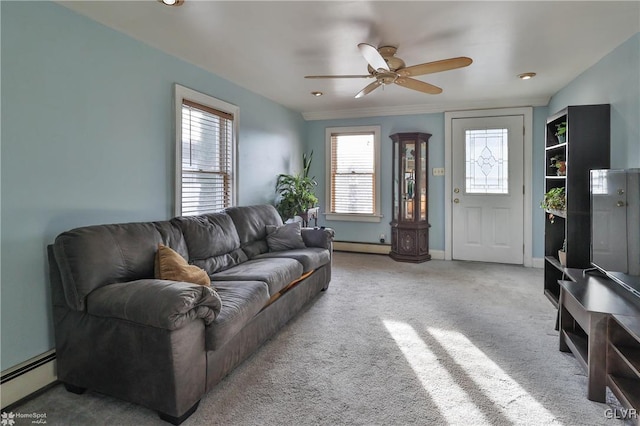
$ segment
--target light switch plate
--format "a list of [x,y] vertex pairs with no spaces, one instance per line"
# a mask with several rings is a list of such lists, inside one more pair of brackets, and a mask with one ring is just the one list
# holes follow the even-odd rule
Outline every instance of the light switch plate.
[[445,174],[445,169],[443,168],[433,168],[432,170],[433,176],[444,176]]

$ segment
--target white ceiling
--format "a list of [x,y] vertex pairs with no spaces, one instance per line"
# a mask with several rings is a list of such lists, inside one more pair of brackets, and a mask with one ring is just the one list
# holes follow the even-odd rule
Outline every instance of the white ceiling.
[[[640,2],[578,1],[469,1],[395,1],[391,2],[371,1],[187,1],[181,7],[167,7],[154,0],[142,1],[80,1],[60,2],[65,6],[148,44],[203,68],[252,91],[303,114],[309,119],[436,111],[473,108],[527,105],[546,105],[550,97],[585,70],[640,30]],[[428,95],[395,85],[387,86],[359,99],[353,96],[372,80],[365,79],[323,80],[303,79],[306,74],[366,74],[367,65],[356,45],[362,41],[376,46],[391,45],[398,47],[397,54],[408,66],[458,56],[469,56],[475,61],[469,67],[417,78],[443,88],[443,94]],[[537,77],[528,81],[518,80],[517,74],[536,71]],[[325,95],[317,98],[309,94],[317,89]]]

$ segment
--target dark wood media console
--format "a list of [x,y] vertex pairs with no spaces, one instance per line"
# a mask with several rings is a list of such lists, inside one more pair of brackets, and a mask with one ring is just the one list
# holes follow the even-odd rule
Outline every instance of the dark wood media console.
[[[631,351],[623,350],[625,354],[631,354],[624,360],[632,359],[625,364],[632,364],[631,372],[640,370],[640,338],[637,334],[640,320],[640,299],[630,293],[614,282],[603,276],[573,273],[571,277],[574,281],[560,280],[559,317],[559,349],[564,352],[572,352],[580,364],[587,371],[588,383],[587,397],[591,400],[605,403],[606,387],[608,383],[614,391],[615,378],[621,377],[620,383],[625,382],[626,388],[637,391],[640,387],[640,374],[634,380],[628,368],[624,370],[624,375],[611,373],[609,379],[607,374],[608,364],[607,360],[608,340],[608,332],[615,330],[608,324],[612,316],[625,319],[622,327],[627,333],[625,348],[631,346]],[[639,403],[638,396],[627,397],[631,404]],[[622,392],[614,392],[618,398],[624,398]],[[616,337],[613,341],[620,341],[620,337]],[[611,355],[608,359],[613,360],[615,355]],[[614,344],[611,350],[618,348]],[[638,406],[629,408],[640,409]]]
[[627,409],[634,424],[640,425],[640,317],[633,317],[614,314],[610,316],[608,325],[607,366],[607,371],[606,383],[621,404]]

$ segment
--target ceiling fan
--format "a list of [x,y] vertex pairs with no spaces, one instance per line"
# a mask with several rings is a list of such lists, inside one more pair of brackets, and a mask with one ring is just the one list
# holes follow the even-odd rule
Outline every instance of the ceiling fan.
[[394,56],[398,48],[391,46],[383,46],[377,49],[373,46],[366,43],[359,43],[358,47],[368,64],[368,75],[319,75],[305,76],[305,78],[314,79],[349,78],[375,78],[375,81],[368,85],[355,95],[355,98],[363,97],[379,87],[394,83],[403,87],[429,94],[438,94],[442,92],[441,88],[411,77],[466,67],[472,63],[472,59],[467,57],[458,57],[406,67],[403,60]]

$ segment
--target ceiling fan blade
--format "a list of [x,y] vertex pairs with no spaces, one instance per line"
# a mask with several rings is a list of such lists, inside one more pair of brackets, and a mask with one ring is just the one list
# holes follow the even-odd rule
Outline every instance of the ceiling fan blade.
[[343,78],[371,78],[374,76],[372,75],[369,74],[365,75],[318,75],[306,76],[303,78],[312,79],[322,79]]
[[357,94],[356,93],[355,98],[360,98],[368,94],[380,86],[381,84],[380,82],[376,80],[375,82],[371,83],[368,85]]
[[365,43],[361,43],[357,45],[365,59],[371,67],[375,70],[384,69],[382,70],[390,71],[389,67],[387,63],[375,47],[371,45]]
[[468,66],[473,62],[471,58],[465,57],[458,57],[437,61],[407,67],[397,70],[397,71],[400,76],[407,77],[416,76],[445,71]]
[[438,94],[442,92],[441,88],[422,81],[410,78],[403,77],[396,79],[395,83],[401,86],[418,91],[429,94]]

